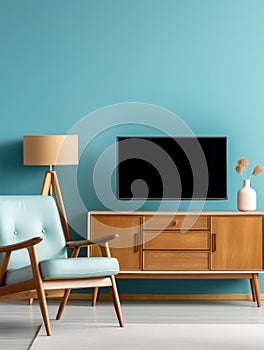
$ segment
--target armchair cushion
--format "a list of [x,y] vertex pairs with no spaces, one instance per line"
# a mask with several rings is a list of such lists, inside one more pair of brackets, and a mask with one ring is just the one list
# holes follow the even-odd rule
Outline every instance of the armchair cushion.
[[22,282],[33,279],[33,277],[31,265],[16,269],[7,270],[5,278],[4,285],[10,285],[16,283]]
[[79,258],[57,259],[48,260],[40,262],[40,268],[43,279],[50,278],[79,278],[116,275],[119,271],[119,266],[117,258],[99,257],[92,257],[90,258]]
[[[40,269],[43,279],[50,279],[54,278],[58,279],[94,277],[115,275],[119,273],[119,267],[118,260],[114,258],[102,257],[93,257],[91,258],[77,258],[55,259],[47,260],[40,262]],[[5,285],[8,285],[29,280],[33,278],[31,266],[27,266],[22,268],[14,270],[8,270],[6,276],[5,281]]]
[[[37,245],[38,257],[40,261],[49,259],[66,258],[67,252],[66,243],[57,207],[53,198],[48,196],[0,196],[0,246],[14,244],[38,236],[42,237],[43,241]],[[8,267],[8,269],[15,269],[30,265],[30,261],[26,248],[12,253]],[[3,254],[0,254],[0,265],[3,260]]]

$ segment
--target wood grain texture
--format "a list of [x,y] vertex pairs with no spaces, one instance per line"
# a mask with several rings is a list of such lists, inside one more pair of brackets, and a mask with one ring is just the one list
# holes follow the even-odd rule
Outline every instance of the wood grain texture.
[[193,250],[202,249],[204,250],[209,249],[209,235],[210,235],[209,231],[190,231],[183,233],[176,231],[164,231],[160,234],[154,231],[143,231],[143,249],[158,249],[167,250],[178,249],[187,250],[185,249]]
[[182,215],[159,215],[159,213],[154,216],[144,215],[143,220],[143,226],[144,230],[156,230],[160,229],[162,230],[166,229],[173,230],[178,230],[186,228],[187,230],[194,229],[209,229],[209,220],[207,216],[202,216],[188,215],[190,216]]
[[[141,252],[141,247],[142,246],[138,245],[138,249],[135,249],[135,235],[140,238],[141,234],[141,218],[137,216],[113,216],[100,215],[96,216],[91,216],[91,239],[101,236],[112,234],[118,234],[119,237],[115,240],[109,243],[110,248],[111,252],[111,256],[118,258],[121,271],[122,270],[141,270],[141,262],[140,258]],[[99,248],[95,246],[90,248],[91,256],[100,256],[101,254]]]
[[215,245],[215,250],[212,254],[211,259],[211,266],[212,270],[263,270],[263,242],[262,221],[262,217],[252,217],[248,216],[246,217],[212,217],[212,232],[215,236],[216,240]]
[[146,270],[209,270],[209,252],[200,252],[178,251],[143,251],[143,269]]
[[[251,274],[264,272],[263,235],[263,212],[244,213],[240,212],[204,212],[200,213],[168,212],[145,212],[141,211],[128,213],[103,211],[105,212],[88,212],[89,223],[88,228],[92,237],[103,232],[107,234],[112,233],[121,233],[112,230],[122,230],[122,239],[119,243],[119,247],[112,247],[112,253],[120,262],[121,270],[117,278],[160,279],[171,279],[175,278],[192,279],[247,279],[251,280],[253,298],[259,306],[259,281]],[[102,228],[93,222],[95,217],[101,219]],[[129,241],[131,248],[125,244]]]

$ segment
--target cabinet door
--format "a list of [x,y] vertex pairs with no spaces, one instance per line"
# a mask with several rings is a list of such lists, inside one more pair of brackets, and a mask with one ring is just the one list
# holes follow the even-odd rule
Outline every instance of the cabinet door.
[[211,264],[211,270],[263,270],[263,244],[262,221],[262,217],[244,216],[227,216],[225,217],[212,217],[212,241]]
[[[116,240],[109,242],[111,254],[111,256],[115,257],[119,260],[120,270],[140,270],[140,255],[141,247],[140,243],[141,225],[141,216],[115,215],[91,215],[90,226],[90,236],[92,238],[104,235],[113,234],[117,233],[120,236]],[[100,256],[100,249],[96,246],[92,246],[90,252],[92,256]]]

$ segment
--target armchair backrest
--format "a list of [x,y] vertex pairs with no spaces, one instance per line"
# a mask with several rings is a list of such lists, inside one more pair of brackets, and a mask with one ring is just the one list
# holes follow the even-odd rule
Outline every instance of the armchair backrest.
[[[40,261],[56,258],[63,258],[67,257],[67,252],[66,243],[56,203],[52,197],[48,196],[34,195],[36,196],[0,196],[0,246],[17,243],[40,235],[44,240],[36,246],[38,255]],[[22,267],[31,264],[26,249],[22,249],[11,254],[11,258],[7,269],[13,269]],[[0,252],[0,265],[4,257]]]

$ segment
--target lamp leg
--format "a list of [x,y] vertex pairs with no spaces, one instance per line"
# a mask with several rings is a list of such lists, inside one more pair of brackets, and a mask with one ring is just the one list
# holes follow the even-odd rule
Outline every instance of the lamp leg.
[[51,171],[47,171],[45,174],[45,175],[42,188],[41,195],[52,195],[52,173]]
[[57,175],[55,171],[51,171],[52,174],[51,181],[54,193],[54,196],[58,207],[64,233],[66,241],[70,241],[71,239],[71,237],[67,219],[65,208],[63,202],[58,180]]
[[50,170],[45,173],[41,194],[44,195],[52,195],[52,191],[54,194],[54,196],[59,212],[62,225],[66,241],[70,241],[71,237],[67,219],[65,208],[63,202],[58,179],[56,172],[57,171],[52,171]]

